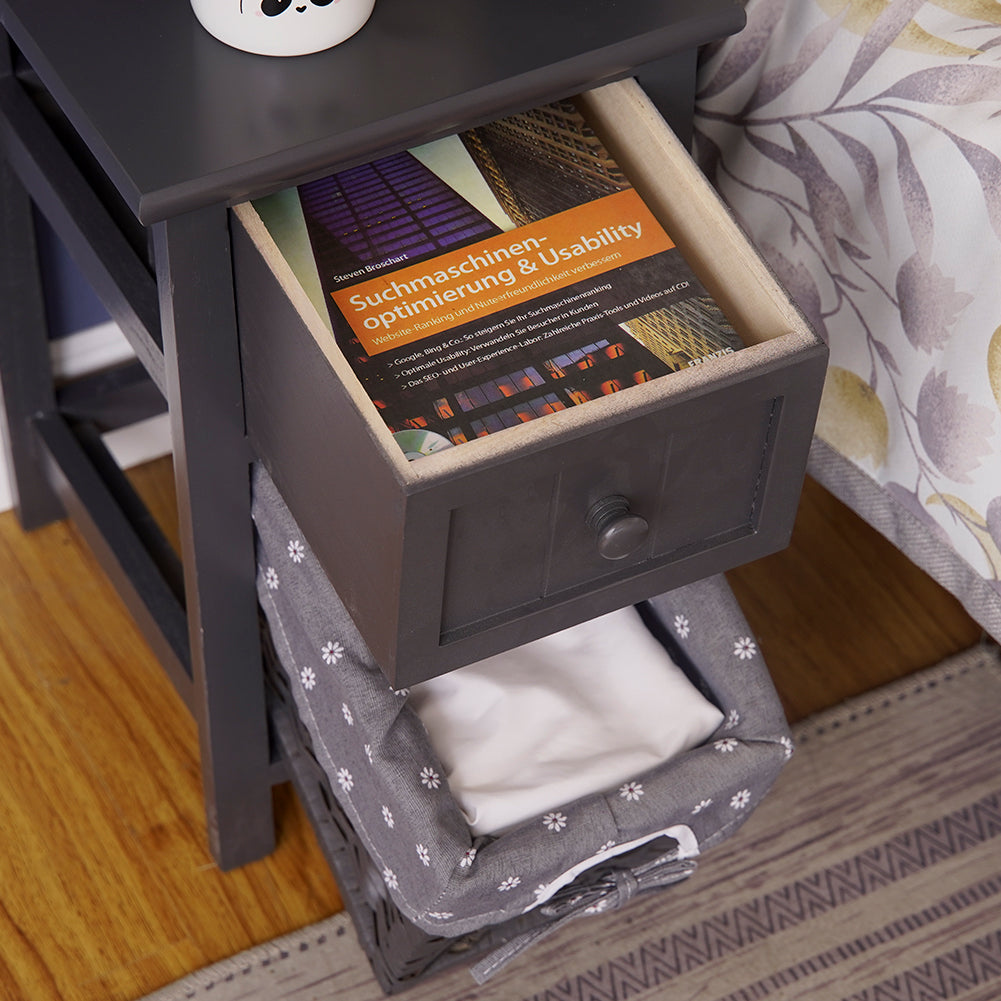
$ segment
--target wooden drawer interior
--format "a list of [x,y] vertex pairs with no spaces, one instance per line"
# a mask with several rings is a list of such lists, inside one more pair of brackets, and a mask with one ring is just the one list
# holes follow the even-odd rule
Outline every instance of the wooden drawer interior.
[[[593,126],[725,312],[747,347],[740,351],[409,463],[335,344],[320,300],[308,291],[252,204],[234,209],[234,249],[250,439],[392,683],[409,684],[781,548],[791,531],[828,354],[635,81],[624,81],[591,92],[578,99]],[[595,501],[611,494],[624,494],[652,525],[648,540],[626,559],[610,562],[596,553],[586,514]]]

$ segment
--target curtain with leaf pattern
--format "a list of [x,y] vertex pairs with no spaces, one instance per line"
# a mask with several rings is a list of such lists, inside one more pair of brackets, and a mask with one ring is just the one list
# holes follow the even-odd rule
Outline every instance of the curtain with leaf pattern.
[[749,0],[747,29],[706,52],[700,71],[695,150],[700,164],[792,295],[830,346],[832,358],[816,434],[877,485],[886,497],[948,545],[1001,598],[1001,3],[987,0]]

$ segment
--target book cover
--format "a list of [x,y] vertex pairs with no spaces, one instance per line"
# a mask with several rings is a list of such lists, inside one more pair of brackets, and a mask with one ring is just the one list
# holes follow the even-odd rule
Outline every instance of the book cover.
[[[571,102],[561,101],[299,186],[297,212],[255,203],[269,228],[302,225],[315,267],[315,282],[329,316],[333,336],[391,431],[410,459],[574,406],[739,349],[742,343],[671,240]],[[309,269],[300,242],[299,269]]]

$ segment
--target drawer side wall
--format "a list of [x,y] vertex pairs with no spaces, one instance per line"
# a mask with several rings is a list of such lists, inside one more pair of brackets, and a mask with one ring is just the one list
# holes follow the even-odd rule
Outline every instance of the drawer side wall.
[[404,499],[400,486],[369,440],[367,423],[359,414],[269,268],[240,225],[234,224],[234,251],[248,437],[255,452],[264,463],[328,575],[380,664],[393,664],[396,655],[397,611],[400,602]]

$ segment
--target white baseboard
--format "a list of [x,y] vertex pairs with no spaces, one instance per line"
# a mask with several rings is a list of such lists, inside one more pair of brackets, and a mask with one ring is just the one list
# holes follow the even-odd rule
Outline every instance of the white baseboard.
[[117,325],[109,321],[51,342],[50,355],[54,376],[58,379],[75,378],[115,364],[119,364],[134,358],[135,354]]
[[[53,370],[57,378],[73,378],[134,358],[134,353],[117,325],[107,322],[53,342],[51,348]],[[168,415],[163,414],[127,427],[115,430],[103,436],[105,443],[120,466],[128,468],[171,453],[171,444]],[[13,498],[7,474],[7,463],[5,458],[0,464],[0,511],[9,510],[13,505]]]
[[10,510],[13,506],[13,499],[10,484],[8,477],[6,459],[0,467],[0,511],[5,511]]

